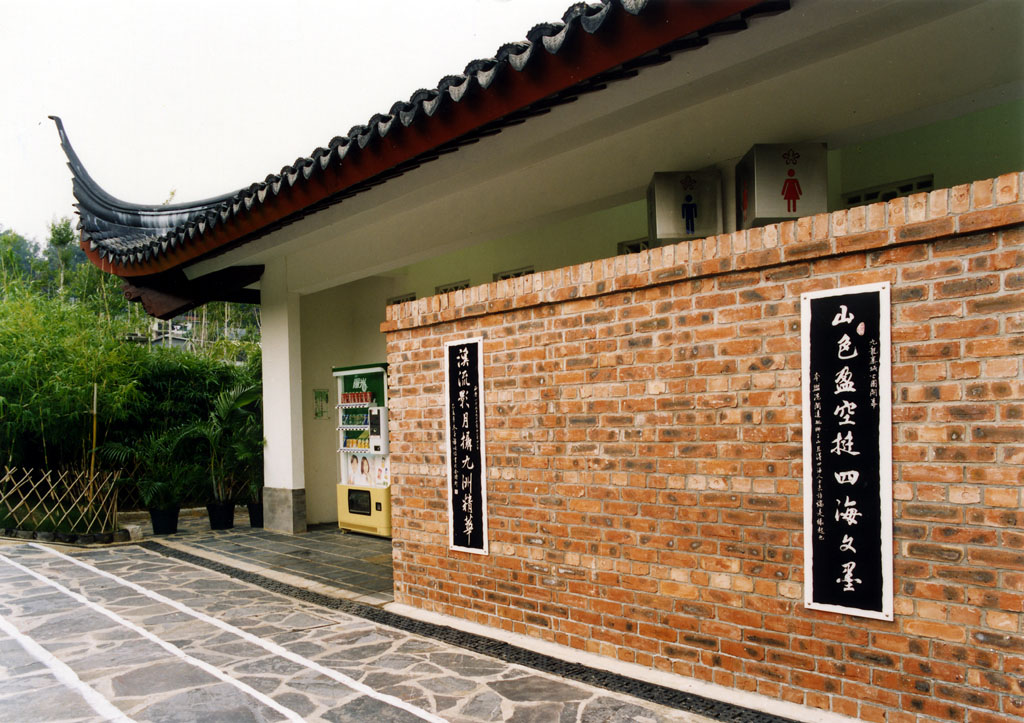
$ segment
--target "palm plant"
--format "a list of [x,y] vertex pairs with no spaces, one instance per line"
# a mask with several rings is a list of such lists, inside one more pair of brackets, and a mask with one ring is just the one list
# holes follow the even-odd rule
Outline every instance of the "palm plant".
[[124,469],[126,473],[121,482],[134,483],[144,504],[147,509],[165,510],[179,507],[197,481],[197,466],[189,460],[182,460],[176,450],[177,434],[172,431],[158,432],[150,431],[133,440],[130,444],[113,441],[103,444],[96,450],[101,459]]
[[258,412],[249,415],[232,445],[233,454],[238,466],[238,470],[247,485],[249,493],[247,502],[256,503],[262,502],[263,476],[263,449],[265,441],[262,432],[262,421],[261,416]]
[[190,440],[197,440],[206,445],[208,457],[207,467],[213,500],[220,503],[233,502],[261,471],[262,448],[263,442],[259,408],[261,389],[259,385],[237,386],[222,392],[215,398],[212,410],[206,420],[186,425],[180,430],[176,446]]

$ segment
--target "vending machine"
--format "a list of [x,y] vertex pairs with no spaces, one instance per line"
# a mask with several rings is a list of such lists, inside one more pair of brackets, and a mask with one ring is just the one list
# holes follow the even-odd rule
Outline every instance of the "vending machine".
[[366,367],[341,367],[332,369],[338,385],[339,481],[337,490],[339,528],[387,537],[391,536],[390,469],[388,453],[387,378],[385,364]]

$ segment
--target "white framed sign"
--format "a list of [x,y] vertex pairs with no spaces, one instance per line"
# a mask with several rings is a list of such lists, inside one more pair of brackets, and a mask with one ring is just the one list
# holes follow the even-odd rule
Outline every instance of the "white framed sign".
[[890,292],[888,282],[801,294],[804,521],[804,603],[809,608],[885,620],[893,620],[892,490]]
[[449,549],[487,555],[488,551],[483,380],[482,338],[476,337],[462,340],[446,342],[444,348],[447,462],[449,525]]

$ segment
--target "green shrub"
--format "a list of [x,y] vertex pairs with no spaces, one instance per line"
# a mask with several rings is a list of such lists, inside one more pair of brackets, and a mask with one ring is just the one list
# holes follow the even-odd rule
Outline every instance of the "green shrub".
[[[222,391],[260,384],[258,345],[235,344],[246,352],[248,364],[227,363],[211,356],[161,347],[154,348],[127,341],[130,328],[125,320],[112,319],[61,296],[46,296],[25,281],[8,281],[0,302],[0,466],[46,469],[88,469],[93,446],[92,425],[93,384],[98,390],[96,446],[114,443],[130,447],[145,447],[144,438],[163,435],[167,430],[208,420]],[[168,463],[182,475],[190,475],[197,466],[208,466],[207,450],[183,446]]]

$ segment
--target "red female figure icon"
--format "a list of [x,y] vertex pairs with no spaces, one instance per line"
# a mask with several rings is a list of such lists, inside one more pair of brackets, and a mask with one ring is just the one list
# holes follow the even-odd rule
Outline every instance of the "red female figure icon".
[[782,189],[781,194],[787,202],[787,212],[795,213],[797,209],[797,200],[802,196],[802,190],[799,182],[795,177],[795,172],[793,168],[787,171],[787,178],[784,182]]

